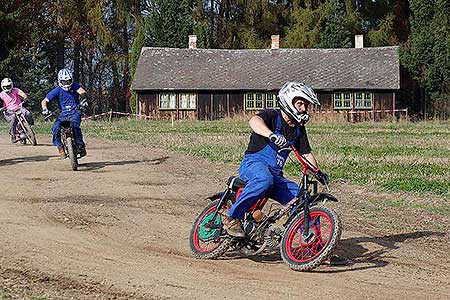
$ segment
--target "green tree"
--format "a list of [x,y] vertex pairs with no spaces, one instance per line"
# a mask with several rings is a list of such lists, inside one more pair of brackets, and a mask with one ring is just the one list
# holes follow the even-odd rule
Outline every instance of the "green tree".
[[[139,28],[137,31],[137,35],[134,40],[132,47],[130,56],[131,72],[131,81],[133,81],[135,72],[142,48],[145,46],[145,28],[143,24],[137,24],[138,28]],[[136,94],[133,90],[131,93],[130,104],[131,112],[133,113],[137,113],[136,106]]]
[[347,11],[344,3],[340,0],[330,0],[327,5],[325,21],[325,26],[320,35],[320,42],[318,47],[323,48],[348,48],[352,46],[352,34],[349,28],[349,20],[347,17]]
[[148,45],[159,47],[167,47],[186,48],[188,40],[187,39],[188,35],[192,33],[193,27],[192,13],[193,3],[189,0],[155,0],[148,17],[147,30],[147,35],[149,38]]
[[427,116],[430,112],[441,112],[443,107],[450,110],[448,103],[450,96],[450,20],[450,3],[445,0],[422,1],[418,0],[410,0],[410,6],[412,13],[410,18],[411,30],[411,35],[407,42],[403,47],[401,53],[401,63],[409,70],[413,77],[424,90],[425,96],[425,102],[424,112]]
[[290,27],[286,32],[285,41],[281,41],[282,47],[293,48],[315,48],[320,42],[322,29],[328,10],[327,3],[313,3],[305,1],[304,5],[293,5]]

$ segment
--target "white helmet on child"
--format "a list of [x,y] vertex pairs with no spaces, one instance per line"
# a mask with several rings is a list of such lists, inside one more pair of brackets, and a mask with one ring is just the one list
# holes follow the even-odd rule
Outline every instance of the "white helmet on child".
[[1,88],[5,93],[9,93],[13,88],[13,81],[9,78],[4,78],[1,82]]
[[297,98],[301,98],[307,101],[311,104],[320,105],[320,103],[315,93],[312,88],[303,83],[299,82],[286,82],[281,88],[278,94],[278,102],[280,107],[283,112],[287,114],[289,118],[298,123],[302,123],[307,122],[309,118],[308,114],[299,112],[294,106],[293,100]]
[[72,85],[73,81],[71,72],[67,69],[61,69],[58,73],[58,84],[63,90],[68,91],[69,91]]

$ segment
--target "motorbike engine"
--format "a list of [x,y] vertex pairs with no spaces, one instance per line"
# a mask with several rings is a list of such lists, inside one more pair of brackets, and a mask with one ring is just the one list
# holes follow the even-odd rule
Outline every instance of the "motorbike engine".
[[275,224],[271,224],[267,229],[264,234],[264,240],[268,247],[273,248],[278,248],[280,245],[282,239],[283,229],[283,228]]
[[251,236],[256,230],[258,226],[253,221],[246,219],[243,223],[243,228],[247,236]]

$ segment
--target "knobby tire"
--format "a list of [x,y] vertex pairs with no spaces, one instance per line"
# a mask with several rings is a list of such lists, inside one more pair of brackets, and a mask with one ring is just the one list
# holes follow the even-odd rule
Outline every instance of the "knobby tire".
[[[280,247],[281,256],[284,262],[292,269],[296,271],[308,271],[317,267],[325,261],[332,253],[340,239],[342,229],[340,220],[335,211],[325,207],[314,207],[310,209],[311,222],[315,222],[310,227],[310,233],[312,229],[315,233],[314,239],[309,243],[304,243],[301,239],[301,234],[303,226],[303,214],[298,215],[287,225]],[[328,229],[323,227],[328,227],[326,223],[330,223]],[[294,243],[298,247],[293,247]]]
[[73,171],[77,171],[78,167],[77,152],[76,154],[75,149],[73,143],[73,138],[71,137],[67,137],[66,139],[66,143],[68,154],[71,164],[72,169]]
[[[202,242],[199,237],[200,234],[202,222],[204,220],[213,214],[220,200],[212,201],[208,206],[206,206],[203,210],[197,217],[192,227],[189,240],[190,242],[190,248],[192,253],[196,258],[203,259],[216,259],[222,255],[230,248],[231,244],[231,239],[229,236],[223,237],[217,242],[211,241],[213,246],[211,249],[209,249],[202,247]],[[223,231],[223,229],[213,229],[215,230],[219,230]],[[216,216],[220,219],[220,215]],[[222,223],[221,219],[219,223]]]
[[28,139],[34,147],[35,146],[37,145],[37,142],[34,131],[33,130],[29,124],[28,122],[23,122],[24,131]]

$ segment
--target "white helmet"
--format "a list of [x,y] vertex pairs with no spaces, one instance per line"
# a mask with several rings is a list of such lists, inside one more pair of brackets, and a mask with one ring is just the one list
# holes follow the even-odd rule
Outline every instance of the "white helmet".
[[1,88],[5,93],[9,93],[12,90],[13,86],[13,81],[9,78],[4,78],[1,82]]
[[281,88],[278,94],[278,102],[280,107],[282,111],[288,115],[293,121],[301,124],[307,122],[310,116],[306,113],[301,113],[295,108],[293,104],[293,100],[297,98],[301,98],[310,103],[317,105],[321,105],[315,93],[312,88],[303,83],[299,82],[286,82]]
[[73,83],[72,76],[71,72],[67,69],[61,69],[58,73],[58,84],[63,90],[68,91],[69,91]]

